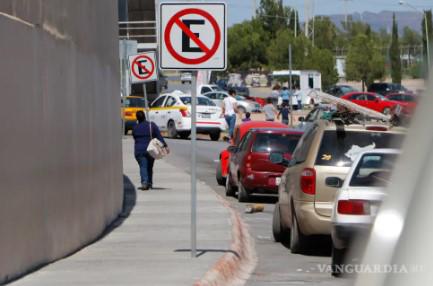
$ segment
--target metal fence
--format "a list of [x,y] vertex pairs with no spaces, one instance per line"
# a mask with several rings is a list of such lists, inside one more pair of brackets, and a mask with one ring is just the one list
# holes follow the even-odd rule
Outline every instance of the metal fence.
[[127,21],[123,22],[119,22],[119,35],[120,39],[136,40],[141,43],[156,43],[157,39],[156,26],[156,21]]

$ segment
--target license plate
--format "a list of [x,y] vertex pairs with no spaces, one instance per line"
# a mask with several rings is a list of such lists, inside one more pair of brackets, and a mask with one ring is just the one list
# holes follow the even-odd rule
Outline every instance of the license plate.
[[278,186],[281,182],[281,177],[277,177],[276,180],[276,185]]
[[206,119],[212,118],[211,117],[211,115],[209,114],[202,114],[204,113],[200,114],[200,117]]

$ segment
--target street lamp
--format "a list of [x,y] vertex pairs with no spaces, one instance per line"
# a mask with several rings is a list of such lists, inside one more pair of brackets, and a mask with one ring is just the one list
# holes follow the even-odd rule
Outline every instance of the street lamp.
[[400,0],[399,3],[399,5],[405,5],[414,10],[418,12],[423,14],[424,18],[425,26],[426,39],[427,51],[427,58],[428,68],[430,68],[431,64],[430,52],[429,35],[427,20],[427,16],[425,12],[420,10],[406,1]]

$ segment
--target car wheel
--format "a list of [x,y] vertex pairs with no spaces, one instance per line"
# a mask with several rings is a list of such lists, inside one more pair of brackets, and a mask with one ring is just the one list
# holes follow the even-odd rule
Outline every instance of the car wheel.
[[239,106],[241,107],[238,107],[239,112],[243,114],[247,113],[246,112],[246,110],[243,106]]
[[219,131],[215,132],[213,132],[209,134],[212,141],[218,141],[220,137],[221,132]]
[[391,108],[386,107],[388,108],[384,108],[382,112],[383,114],[388,115],[389,115],[391,110],[389,109]]
[[276,203],[275,206],[273,214],[272,227],[273,236],[276,243],[277,242],[281,242],[282,236],[281,229],[281,223],[280,210],[279,203]]
[[332,258],[331,263],[332,275],[335,277],[339,277],[342,273],[344,258],[345,250],[343,249],[338,249],[334,247],[334,244],[332,247]]
[[184,81],[181,81],[182,86],[184,83]]
[[226,195],[227,197],[231,196],[234,197],[236,192],[236,189],[231,185],[230,180],[230,173],[229,171],[226,178],[225,187],[226,191]]
[[173,139],[177,138],[178,133],[177,132],[175,124],[176,123],[172,120],[171,119],[168,123],[167,127],[168,133],[168,137],[173,138]]
[[306,240],[307,238],[303,235],[299,229],[299,226],[296,216],[293,209],[292,211],[292,225],[290,229],[290,245],[291,253],[303,253],[306,248]]
[[221,162],[219,162],[216,167],[216,178],[218,185],[224,186],[226,182],[226,178],[222,176],[222,169]]
[[242,179],[240,178],[239,177],[238,184],[238,201],[241,202],[248,202],[250,199],[250,197],[247,191],[243,185],[242,183]]
[[189,135],[190,137],[190,132],[186,131],[184,132],[178,132],[178,136],[179,135],[181,139],[188,139]]

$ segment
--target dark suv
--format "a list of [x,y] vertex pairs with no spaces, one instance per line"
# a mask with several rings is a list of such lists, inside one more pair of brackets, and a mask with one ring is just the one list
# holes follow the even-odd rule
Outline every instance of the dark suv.
[[403,86],[404,85],[393,83],[372,83],[368,88],[368,92],[372,92],[380,94],[385,96],[392,93],[406,93],[411,92]]

